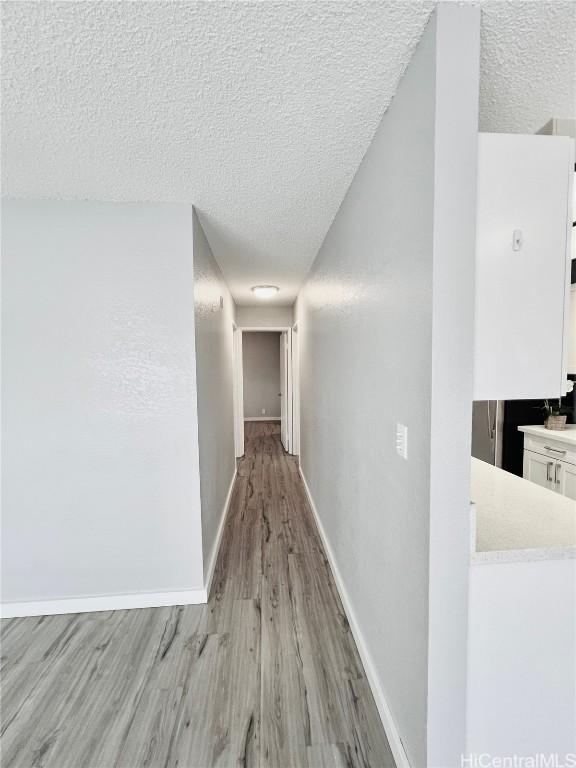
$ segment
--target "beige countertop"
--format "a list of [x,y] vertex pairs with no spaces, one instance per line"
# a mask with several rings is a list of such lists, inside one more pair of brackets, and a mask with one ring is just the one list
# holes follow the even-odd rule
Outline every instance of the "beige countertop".
[[548,430],[542,425],[535,425],[519,426],[518,430],[536,437],[557,442],[563,442],[576,448],[576,424],[566,425],[565,430]]
[[518,561],[540,559],[576,558],[576,502],[568,498],[472,457],[471,480],[471,497],[473,508],[473,535],[472,562]]

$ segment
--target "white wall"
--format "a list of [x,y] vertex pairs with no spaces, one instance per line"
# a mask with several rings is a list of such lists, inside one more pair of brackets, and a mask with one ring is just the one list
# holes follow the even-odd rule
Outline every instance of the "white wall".
[[217,536],[236,466],[234,449],[232,337],[234,305],[226,283],[212,253],[198,218],[194,210],[193,224],[194,244],[194,301],[199,445],[200,465],[200,482],[202,506],[202,533],[205,581],[213,564],[216,553]]
[[236,322],[239,327],[288,327],[292,325],[294,321],[294,306],[284,306],[270,305],[264,303],[256,306],[237,306],[236,311]]
[[576,753],[576,673],[574,608],[576,604],[576,561],[572,559],[504,563],[472,565],[470,579],[470,642],[469,651],[467,751],[470,755],[489,754],[527,759],[536,754],[558,754],[560,763],[568,765],[566,754]]
[[[280,334],[272,332],[248,332],[243,334],[243,383],[244,405],[244,418],[280,418],[280,400],[279,396],[280,388]],[[261,413],[265,408],[265,415]]]
[[[373,689],[382,714],[389,710],[411,766],[456,766],[465,745],[465,708],[469,466],[472,381],[472,331],[479,38],[479,11],[471,7],[439,6],[429,24],[319,252],[295,307],[301,346],[301,463],[365,649],[365,659],[374,673]],[[408,462],[395,453],[395,423],[409,425]]]
[[32,601],[196,589],[203,587],[196,409],[193,294],[192,209],[186,205],[29,201],[8,201],[3,203],[3,453],[3,601]]

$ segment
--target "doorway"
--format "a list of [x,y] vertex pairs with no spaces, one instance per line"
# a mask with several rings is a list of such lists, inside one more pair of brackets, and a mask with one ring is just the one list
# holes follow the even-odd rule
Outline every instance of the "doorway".
[[292,345],[292,329],[288,327],[274,328],[242,328],[234,327],[234,424],[236,457],[244,456],[244,424],[249,421],[279,421],[282,446],[287,453],[295,454],[297,445],[294,436],[294,374],[298,367],[294,365]]

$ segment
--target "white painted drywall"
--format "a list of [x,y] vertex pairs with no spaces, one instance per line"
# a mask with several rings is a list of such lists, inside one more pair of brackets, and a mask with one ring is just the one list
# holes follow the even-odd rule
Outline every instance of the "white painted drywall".
[[[245,332],[243,336],[243,376],[244,418],[265,417],[280,418],[280,334],[273,332]],[[261,412],[265,408],[265,415]]]
[[572,559],[472,565],[470,577],[470,605],[467,752],[472,755],[486,754],[528,760],[536,754],[558,755],[560,765],[569,764],[566,760],[567,753],[576,753],[576,701],[575,692],[576,670],[576,627],[574,616],[576,601],[576,561]]
[[294,310],[293,306],[284,306],[264,304],[257,306],[237,306],[236,313],[236,322],[239,327],[290,327],[294,321]]
[[193,293],[192,210],[188,205],[34,201],[4,201],[2,210],[3,280],[3,538],[3,601],[32,601],[203,588],[196,408]]
[[440,4],[437,10],[435,99],[434,211],[432,319],[432,394],[430,414],[430,509],[427,764],[430,768],[461,767],[461,756],[465,743],[466,717],[465,705],[467,662],[467,624],[470,524],[469,510],[472,401],[473,383],[474,283],[478,137],[477,133],[480,68],[480,9],[464,5]]
[[205,581],[214,558],[218,532],[235,469],[233,405],[233,301],[225,281],[212,253],[195,210],[193,217],[194,265],[194,301],[199,448],[200,466],[200,483],[202,507],[202,533]]
[[[377,703],[385,698],[411,766],[457,766],[465,744],[465,705],[469,467],[472,381],[472,333],[479,37],[479,11],[471,7],[441,6],[433,16],[328,233],[297,302],[296,313],[300,337],[301,391],[301,464],[374,669],[378,677]],[[396,422],[408,425],[408,462],[395,453]]]

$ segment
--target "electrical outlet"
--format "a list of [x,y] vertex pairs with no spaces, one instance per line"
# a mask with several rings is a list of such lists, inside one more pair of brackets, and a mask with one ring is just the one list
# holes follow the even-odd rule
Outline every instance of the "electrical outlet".
[[396,450],[399,455],[407,461],[407,450],[408,430],[407,426],[398,423],[396,427]]
[[261,414],[264,415],[266,414],[266,409],[264,408],[261,409]]

